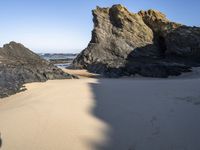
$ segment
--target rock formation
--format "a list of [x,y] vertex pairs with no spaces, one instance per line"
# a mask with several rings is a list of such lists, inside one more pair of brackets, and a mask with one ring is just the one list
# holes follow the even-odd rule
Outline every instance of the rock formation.
[[110,8],[103,8],[97,7],[93,12],[93,16],[94,28],[92,32],[92,38],[87,48],[81,52],[73,62],[73,68],[82,68],[87,69],[92,72],[99,73],[109,77],[116,77],[128,75],[128,76],[138,74],[150,77],[167,77],[171,75],[178,75],[184,72],[190,71],[190,67],[198,65],[200,61],[200,28],[196,27],[190,27],[169,21],[163,13],[154,10],[142,11],[135,13],[129,12],[126,8],[121,5],[115,5]]
[[45,81],[49,79],[68,79],[73,78],[73,76],[69,74],[64,73],[62,70],[54,66],[45,60],[22,45],[14,42],[10,42],[10,43],[3,46],[3,48],[0,48],[0,97],[3,97],[8,96],[15,93],[20,90],[20,89],[24,83],[27,83],[39,81],[40,82]]

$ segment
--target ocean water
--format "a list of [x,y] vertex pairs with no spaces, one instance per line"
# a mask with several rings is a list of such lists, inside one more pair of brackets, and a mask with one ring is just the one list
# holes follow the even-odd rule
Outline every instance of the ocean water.
[[66,62],[62,63],[55,63],[54,65],[60,68],[66,68],[70,66],[74,58],[75,59],[77,55],[78,54],[64,53],[45,53],[43,54],[39,54],[41,57],[49,61],[52,60],[62,60],[66,59]]
[[67,68],[72,64],[70,63],[65,63],[61,64],[53,64],[59,68]]

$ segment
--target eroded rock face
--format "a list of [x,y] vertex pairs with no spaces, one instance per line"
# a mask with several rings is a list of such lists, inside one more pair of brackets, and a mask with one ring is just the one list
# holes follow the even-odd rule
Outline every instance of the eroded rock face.
[[0,48],[0,97],[3,97],[8,96],[15,93],[20,90],[20,89],[24,83],[37,82],[35,81],[40,82],[45,81],[49,79],[69,79],[73,78],[73,76],[69,74],[64,73],[62,70],[54,66],[42,58],[25,47],[21,44],[13,42],[10,42],[10,43],[3,46],[3,48]]
[[162,39],[164,44],[165,42],[165,48],[159,48],[161,49],[165,49],[165,56],[177,56],[189,58],[200,58],[200,28],[196,27],[190,27],[173,22],[171,22],[167,19],[165,15],[158,11],[153,10],[150,10],[146,11],[140,11],[138,14],[142,17],[144,22],[151,28],[154,33],[154,38],[157,40],[154,42],[163,42],[161,41]]
[[[89,65],[92,65],[102,63],[107,65],[112,66],[112,63],[119,67],[121,66],[120,62],[125,60],[132,50],[138,47],[142,47],[153,43],[153,33],[151,29],[144,23],[141,17],[137,14],[130,13],[126,8],[120,5],[116,5],[111,8],[101,8],[97,7],[97,9],[93,10],[94,22],[94,29],[92,32],[92,39],[89,44],[87,48],[82,52],[74,62],[75,66],[86,67],[93,67]],[[152,53],[147,53],[145,55],[151,55]]]
[[145,76],[156,77],[167,77],[170,75],[179,75],[181,72],[190,71],[191,64],[197,65],[200,57],[200,28],[194,27],[188,27],[177,23],[171,22],[167,19],[165,15],[158,11],[153,10],[141,11],[138,13],[131,13],[126,8],[121,5],[115,5],[110,8],[103,8],[97,7],[93,12],[94,29],[92,32],[92,38],[87,48],[80,53],[73,63],[74,68],[83,68],[93,72],[102,74],[106,76],[113,77],[138,74]]

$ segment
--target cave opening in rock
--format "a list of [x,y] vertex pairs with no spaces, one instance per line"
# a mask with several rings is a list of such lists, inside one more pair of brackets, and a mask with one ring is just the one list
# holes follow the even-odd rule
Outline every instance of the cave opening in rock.
[[167,49],[166,42],[165,43],[165,38],[162,36],[158,36],[158,49],[159,47],[161,57],[165,57],[165,53]]

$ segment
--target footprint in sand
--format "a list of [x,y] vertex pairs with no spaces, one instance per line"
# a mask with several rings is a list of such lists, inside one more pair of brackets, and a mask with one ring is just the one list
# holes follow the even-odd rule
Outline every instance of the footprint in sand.
[[151,124],[154,129],[154,131],[152,133],[153,136],[155,136],[159,135],[160,131],[160,127],[156,125],[157,120],[158,120],[156,116],[153,116],[151,120],[150,119]]
[[194,105],[200,105],[200,96],[195,96],[197,97],[191,96],[187,96],[185,97],[177,97],[176,99],[188,102],[193,104]]

